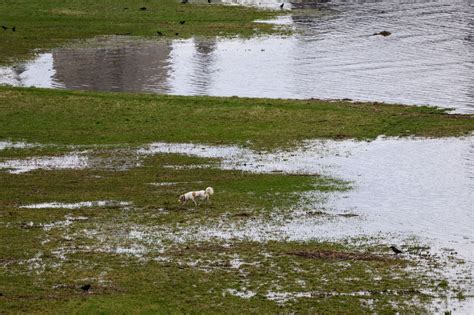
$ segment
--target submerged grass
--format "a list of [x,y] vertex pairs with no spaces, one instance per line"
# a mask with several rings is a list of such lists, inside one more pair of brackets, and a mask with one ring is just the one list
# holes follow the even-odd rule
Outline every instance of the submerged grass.
[[[84,251],[78,254],[71,253],[55,268],[50,267],[56,259],[49,254],[48,246],[40,246],[44,254],[37,260],[46,267],[40,273],[24,271],[21,265],[11,264],[1,276],[4,295],[1,301],[3,309],[7,311],[34,310],[41,312],[111,313],[146,312],[171,313],[220,313],[224,311],[232,313],[255,313],[306,312],[327,313],[366,312],[419,312],[423,310],[421,303],[430,297],[419,291],[422,286],[421,282],[403,269],[411,263],[397,258],[389,262],[358,262],[343,263],[321,260],[317,261],[286,256],[284,252],[292,248],[331,249],[343,252],[349,249],[326,243],[312,243],[304,244],[271,242],[267,244],[248,242],[236,242],[230,247],[224,247],[216,243],[184,244],[178,249],[171,248],[158,255],[151,255],[150,259],[139,259],[122,255]],[[90,292],[83,292],[79,287],[85,283],[91,284]],[[157,258],[167,257],[165,262]],[[242,298],[237,295],[242,294],[249,298]],[[235,265],[235,260],[239,261],[240,266]]]
[[[79,170],[36,170],[21,175],[0,171],[0,239],[0,309],[6,312],[79,313],[151,312],[156,313],[220,313],[224,312],[273,313],[283,312],[337,313],[421,313],[433,298],[432,293],[442,297],[455,289],[452,285],[440,287],[443,277],[412,269],[420,262],[412,257],[396,257],[390,254],[387,247],[320,242],[288,242],[281,238],[263,240],[215,238],[210,232],[218,226],[238,227],[243,225],[276,224],[278,220],[289,221],[295,216],[320,212],[314,191],[320,191],[322,206],[325,193],[348,189],[347,184],[333,179],[316,176],[290,176],[283,174],[258,174],[219,169],[219,160],[171,154],[159,154],[143,157],[139,164],[130,164],[127,160],[137,161],[132,148],[96,148],[83,153],[98,161],[95,167]],[[24,205],[54,201],[68,203],[95,200],[119,200],[131,202],[132,207],[96,206],[72,210],[64,209],[37,209],[19,208]],[[203,202],[199,207],[178,205],[177,196],[184,191],[202,189],[207,186],[214,186],[216,193],[209,204]],[[61,155],[72,148],[48,146],[32,148],[3,150],[2,159],[20,159],[33,155]],[[312,191],[311,204],[304,204],[304,193]],[[85,284],[92,286],[87,292],[80,288]],[[122,170],[122,164],[133,166]]]
[[[287,176],[283,174],[255,174],[238,171],[224,171],[217,168],[214,160],[203,159],[171,154],[164,154],[147,158],[142,167],[133,168],[127,171],[117,171],[113,169],[97,169],[53,171],[41,170],[18,175],[0,172],[0,177],[5,189],[0,190],[0,206],[10,206],[17,207],[33,203],[41,203],[54,201],[63,202],[75,202],[95,200],[122,200],[131,202],[138,207],[145,207],[156,210],[162,208],[170,211],[169,221],[176,220],[176,215],[181,216],[181,212],[192,205],[180,206],[177,201],[178,195],[186,191],[203,189],[208,186],[213,186],[218,192],[218,197],[214,199],[210,205],[205,204],[203,209],[208,209],[207,218],[221,215],[225,212],[235,212],[241,209],[270,211],[274,208],[291,207],[298,199],[296,192],[309,191],[319,187],[325,191],[333,191],[344,189],[345,185],[334,180],[312,176]],[[202,211],[190,214],[197,218],[202,217]]]
[[[286,214],[292,216],[291,208],[296,204],[301,193],[311,190],[335,191],[347,188],[344,184],[334,180],[312,176],[286,176],[282,174],[254,174],[216,169],[216,160],[190,157],[173,154],[160,154],[146,159],[143,165],[126,171],[91,169],[82,170],[38,171],[17,175],[0,172],[0,238],[5,241],[0,242],[0,308],[7,312],[90,313],[141,312],[176,313],[229,313],[328,312],[421,312],[431,297],[422,291],[436,287],[422,275],[407,270],[414,263],[374,248],[360,248],[334,243],[236,240],[200,239],[192,233],[195,228],[204,229],[213,223],[234,224],[250,222],[259,217]],[[19,209],[20,205],[50,201],[81,201],[111,199],[133,201],[133,209],[97,207],[73,210],[61,209]],[[176,197],[180,192],[212,185],[216,191],[211,204],[203,204],[199,207],[179,206]],[[169,166],[210,166],[205,168],[170,168]],[[91,289],[85,293],[80,287],[90,283]],[[158,186],[149,184],[165,182],[174,185]],[[108,158],[107,152],[98,152],[99,157]],[[248,216],[234,216],[243,212]],[[15,150],[20,158],[25,155]]]
[[[177,0],[160,0],[156,1],[144,0],[111,0],[91,1],[87,0],[75,1],[43,0],[5,0],[0,2],[0,24],[6,26],[7,30],[0,29],[0,65],[19,59],[25,59],[31,56],[35,51],[54,48],[62,45],[71,40],[90,38],[101,35],[125,34],[129,35],[163,39],[197,36],[224,36],[235,35],[248,36],[257,34],[261,32],[269,33],[274,32],[271,25],[253,23],[256,19],[267,19],[274,16],[279,12],[236,6],[226,6],[215,4],[182,4]],[[16,31],[11,30],[15,25]],[[147,10],[140,10],[143,6]],[[186,21],[182,25],[179,21]],[[164,35],[159,36],[158,31]]]
[[175,142],[190,142],[216,144],[235,144],[260,149],[272,149],[292,146],[303,140],[317,138],[342,139],[346,138],[373,139],[380,135],[395,136],[407,136],[411,135],[430,137],[457,136],[470,133],[474,130],[474,120],[472,115],[450,115],[443,110],[430,107],[387,105],[376,103],[354,103],[339,101],[261,99],[213,97],[192,97],[103,93],[0,87],[0,139],[68,145],[123,144],[139,145],[156,141]]

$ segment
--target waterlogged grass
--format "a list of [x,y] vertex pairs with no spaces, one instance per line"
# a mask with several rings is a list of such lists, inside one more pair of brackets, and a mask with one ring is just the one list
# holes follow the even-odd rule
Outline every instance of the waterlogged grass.
[[[432,298],[429,292],[450,291],[450,287],[440,288],[436,285],[445,279],[407,269],[420,263],[406,256],[394,257],[386,247],[345,245],[336,243],[236,240],[226,240],[207,237],[202,232],[219,224],[240,226],[263,220],[269,223],[278,216],[286,220],[294,216],[295,207],[302,211],[315,212],[314,200],[309,204],[301,203],[302,194],[309,191],[334,192],[347,189],[347,184],[332,179],[315,176],[290,176],[282,174],[256,174],[218,169],[218,160],[170,154],[162,154],[146,157],[140,165],[119,171],[122,161],[135,159],[126,148],[96,149],[87,153],[92,157],[108,161],[112,155],[115,159],[108,170],[103,163],[97,168],[81,170],[39,170],[17,175],[0,171],[0,238],[5,241],[0,242],[0,308],[5,312],[92,313],[138,312],[179,313],[258,313],[299,312],[320,313],[333,312],[420,313]],[[95,207],[72,210],[64,209],[27,209],[18,207],[26,204],[56,201],[73,202],[108,199],[133,202],[132,208],[110,207]],[[179,206],[176,196],[185,191],[203,188],[211,184],[217,190],[210,204]],[[7,149],[3,159],[23,158],[29,154],[61,154],[60,148]],[[90,283],[91,289],[85,293],[80,287]],[[170,185],[153,185],[166,182]]]
[[[135,206],[153,209],[165,208],[170,211],[169,221],[176,220],[176,215],[181,216],[181,212],[191,206],[180,206],[177,201],[178,195],[186,191],[203,189],[208,186],[213,186],[218,192],[218,196],[210,205],[204,204],[202,210],[188,214],[198,218],[202,216],[202,211],[209,211],[206,217],[218,216],[225,212],[235,213],[243,209],[257,211],[263,209],[270,211],[274,208],[290,207],[298,201],[298,193],[315,189],[330,191],[346,189],[346,185],[339,181],[313,176],[287,176],[283,174],[255,174],[238,171],[226,171],[216,168],[216,160],[203,159],[172,154],[157,155],[147,158],[142,167],[134,167],[126,159],[134,161],[136,157],[115,151],[110,154],[115,156],[114,162],[107,160],[103,163],[97,162],[98,169],[50,171],[42,170],[21,174],[10,174],[4,171],[0,173],[1,180],[6,189],[0,190],[0,206],[12,206],[17,207],[28,204],[54,201],[63,202],[75,202],[95,200],[122,200],[132,202]],[[123,162],[133,168],[126,171],[117,171],[113,168],[120,168]],[[108,155],[104,153],[93,154],[93,157],[107,159]]]
[[[266,244],[247,242],[237,242],[228,248],[216,243],[184,244],[175,250],[171,248],[160,255],[151,255],[150,259],[140,259],[119,255],[84,252],[68,255],[59,268],[47,269],[36,275],[33,270],[28,277],[22,275],[22,268],[13,268],[17,273],[6,273],[2,275],[4,286],[3,309],[8,311],[29,310],[56,312],[99,313],[131,312],[194,313],[260,313],[297,312],[334,313],[359,312],[422,312],[421,302],[429,298],[419,291],[422,282],[403,270],[410,263],[401,259],[392,259],[384,262],[316,260],[292,257],[286,253],[295,248],[310,250],[329,250],[343,252],[351,250],[334,244],[320,243],[305,244],[273,242]],[[55,258],[42,256],[40,261],[48,267]],[[84,294],[79,287],[86,282],[91,284],[91,290]],[[234,294],[248,294],[250,298],[241,298]],[[233,263],[237,257],[241,265],[237,268]],[[165,256],[167,261],[153,260]],[[277,301],[270,300],[273,292]],[[366,296],[357,296],[363,292]]]
[[[274,32],[271,25],[259,24],[252,21],[259,19],[267,19],[275,16],[278,12],[236,6],[210,5],[206,3],[201,5],[191,4],[182,5],[178,0],[139,1],[135,0],[68,1],[50,0],[5,0],[0,2],[0,24],[7,26],[7,30],[0,29],[0,64],[10,62],[16,59],[25,59],[31,56],[34,51],[48,49],[60,46],[72,40],[90,38],[101,35],[125,34],[135,36],[142,36],[150,38],[169,39],[194,36],[248,36],[257,34],[261,32],[269,33]],[[12,26],[16,26],[16,32],[12,31]],[[147,10],[140,10],[143,6]],[[179,21],[186,21],[182,25]],[[159,36],[158,31],[164,35]]]
[[102,93],[0,87],[0,139],[68,145],[125,144],[139,145],[156,141],[243,145],[258,149],[272,149],[291,146],[305,139],[319,138],[342,139],[346,138],[373,139],[380,135],[395,136],[406,136],[410,135],[432,137],[457,136],[474,131],[474,120],[472,115],[447,115],[443,109],[373,103],[332,102],[313,100],[288,100],[208,97],[192,97]]
[[[448,115],[441,109],[364,103],[201,97],[187,97],[80,92],[0,87],[0,139],[52,145],[32,148],[0,150],[0,161],[38,156],[59,156],[74,150],[86,150],[94,166],[81,170],[38,170],[22,174],[12,174],[0,169],[0,312],[77,313],[315,313],[421,313],[432,299],[431,294],[443,296],[454,290],[450,282],[419,268],[419,259],[412,256],[393,257],[386,247],[344,245],[340,243],[288,242],[284,240],[218,239],[205,233],[218,226],[240,227],[261,222],[272,224],[276,220],[289,221],[297,214],[312,216],[325,213],[315,205],[323,203],[325,193],[349,189],[348,184],[334,179],[315,176],[291,176],[283,174],[257,174],[218,169],[219,161],[173,154],[157,154],[138,161],[132,152],[136,147],[156,141],[240,145],[259,150],[286,149],[311,138],[345,139],[373,139],[379,135],[443,137],[468,134],[474,130],[473,117],[468,115]],[[7,31],[0,30],[0,64],[30,57],[35,49],[50,49],[74,40],[113,34],[124,34],[163,39],[195,36],[237,35],[246,36],[274,32],[271,26],[252,22],[276,16],[277,12],[216,5],[182,5],[177,1],[99,1],[7,0],[0,3],[0,23],[9,27]],[[24,205],[47,202],[77,202],[99,200],[128,201],[132,206],[110,206],[75,209],[24,209]],[[177,201],[179,193],[214,186],[216,193],[209,204],[180,206]],[[304,199],[304,193],[315,191],[321,195],[313,194],[310,202]],[[85,283],[92,285],[87,293],[80,288]]]
[[[14,175],[0,169],[0,260],[0,309],[7,312],[70,313],[122,313],[137,312],[164,313],[291,313],[349,313],[422,313],[433,298],[457,293],[457,288],[440,276],[420,267],[421,256],[405,255],[395,258],[386,247],[314,242],[288,242],[282,237],[260,240],[241,238],[215,238],[210,231],[222,229],[223,233],[250,225],[259,233],[273,223],[277,226],[298,216],[335,219],[323,210],[325,193],[349,189],[348,183],[319,176],[292,176],[279,173],[261,174],[219,169],[219,160],[171,154],[136,156],[138,146],[157,141],[240,145],[259,150],[289,148],[303,140],[317,137],[335,139],[347,138],[372,139],[380,135],[455,136],[473,132],[473,116],[448,114],[435,108],[336,102],[140,95],[60,91],[0,87],[0,139],[41,144],[35,147],[0,150],[0,162],[33,157],[60,156],[75,151],[89,157],[90,167],[82,170],[39,170]],[[71,202],[113,200],[130,202],[131,206],[96,206],[78,209],[27,209],[20,206],[48,202]],[[216,192],[210,203],[202,203],[199,207],[178,205],[178,195],[189,190],[203,189],[212,185]],[[80,287],[89,283],[92,288],[85,293]],[[311,201],[304,198],[311,191]],[[353,220],[350,216],[337,219]]]

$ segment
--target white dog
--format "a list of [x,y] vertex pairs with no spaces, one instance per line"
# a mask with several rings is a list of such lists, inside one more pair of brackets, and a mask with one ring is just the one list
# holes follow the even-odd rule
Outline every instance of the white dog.
[[196,207],[197,205],[196,199],[203,199],[207,201],[209,201],[210,196],[214,194],[214,191],[212,187],[207,187],[205,190],[195,191],[188,192],[179,196],[179,202],[183,204],[183,205],[187,203],[188,200],[192,200],[194,203]]

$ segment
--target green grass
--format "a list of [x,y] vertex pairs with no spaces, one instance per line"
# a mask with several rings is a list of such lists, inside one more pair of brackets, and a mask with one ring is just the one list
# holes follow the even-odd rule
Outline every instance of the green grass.
[[[96,169],[52,171],[42,170],[18,175],[0,172],[0,177],[4,187],[0,192],[0,206],[10,206],[17,207],[30,203],[38,203],[54,201],[65,202],[75,202],[93,200],[124,200],[133,202],[136,207],[166,208],[170,210],[170,222],[174,222],[176,212],[187,208],[178,205],[178,195],[183,192],[209,186],[215,187],[219,193],[219,198],[209,206],[211,210],[208,217],[219,216],[224,212],[234,213],[242,209],[255,210],[291,207],[299,199],[295,192],[302,192],[320,188],[325,191],[334,191],[345,189],[345,184],[337,181],[315,176],[287,176],[283,174],[255,174],[238,171],[224,171],[216,168],[215,161],[172,154],[166,154],[146,158],[143,167],[132,168],[127,171],[119,171],[109,168],[114,166],[117,168],[121,165],[107,162],[102,163],[109,169],[100,168]],[[137,161],[133,155],[121,156],[116,152],[110,153],[119,160]],[[169,186],[156,186],[151,183],[177,183]],[[203,213],[191,213],[189,218],[199,218]],[[202,168],[185,168],[200,165],[211,166]]]
[[[105,0],[97,1],[83,0],[79,1],[75,0],[64,1],[56,0],[2,0],[0,4],[0,24],[10,28],[5,31],[0,28],[0,64],[9,63],[16,59],[25,59],[31,57],[33,51],[49,49],[63,45],[72,40],[90,38],[102,35],[127,34],[151,38],[169,39],[196,36],[249,36],[263,32],[273,33],[272,26],[252,22],[257,19],[267,19],[275,16],[278,12],[243,7],[202,4],[198,5],[189,4],[183,5],[174,0]],[[139,7],[146,7],[147,11],[140,11]],[[159,37],[156,31],[161,31],[164,35]],[[16,32],[11,31],[11,26],[16,26]],[[181,25],[179,21],[187,21]]]
[[[315,260],[288,256],[287,251],[297,247],[312,251],[327,250],[345,252],[351,249],[328,243],[311,243],[305,244],[272,242],[268,244],[248,242],[237,242],[229,248],[213,243],[185,244],[178,250],[170,249],[161,255],[169,258],[169,262],[158,262],[151,259],[143,261],[118,255],[88,252],[69,255],[59,268],[46,270],[39,275],[23,276],[21,269],[15,269],[16,273],[2,273],[1,280],[4,296],[0,302],[4,311],[15,312],[23,310],[38,312],[61,313],[167,313],[251,313],[268,314],[282,312],[329,313],[368,312],[372,309],[378,313],[409,312],[421,312],[423,303],[429,298],[418,291],[423,288],[422,281],[404,270],[411,262],[396,258],[385,262]],[[267,292],[313,292],[314,296],[299,298],[281,305],[266,298]],[[255,297],[244,299],[230,295],[228,289],[256,292]],[[245,263],[238,269],[232,268],[230,261],[237,256]],[[83,293],[78,287],[85,283],[92,283],[91,293]],[[371,292],[366,296],[348,296],[343,294],[367,290]],[[47,266],[55,260],[51,257],[43,257],[43,261]],[[188,262],[201,261],[195,268],[189,267]],[[373,300],[373,306],[369,307],[368,300]],[[382,293],[391,290],[397,294]],[[206,259],[212,260],[215,264],[207,263]],[[323,293],[332,294],[326,297]]]
[[[142,262],[136,259],[97,253],[82,253],[78,255],[70,255],[60,268],[63,273],[52,270],[45,271],[42,276],[43,280],[35,283],[39,276],[27,277],[2,273],[4,288],[3,309],[12,312],[19,311],[23,309],[54,313],[74,312],[83,314],[98,313],[220,313],[224,311],[232,313],[252,313],[267,314],[283,312],[325,313],[370,312],[368,300],[373,300],[372,310],[378,313],[409,312],[419,313],[423,308],[417,300],[426,301],[427,297],[419,292],[420,282],[403,269],[411,263],[400,259],[384,262],[342,262],[327,260],[316,260],[287,256],[286,251],[296,247],[314,251],[327,249],[343,252],[350,250],[333,244],[321,243],[296,244],[272,242],[264,245],[250,242],[239,242],[228,248],[213,244],[192,245],[176,251],[170,250],[164,254],[172,260],[166,263],[150,261]],[[282,305],[269,300],[264,296],[269,292],[314,292],[314,296],[292,300]],[[205,259],[211,257],[218,263],[205,270],[183,266],[178,263]],[[241,299],[228,293],[228,289],[256,292],[255,296],[249,299]],[[82,293],[78,287],[84,283],[73,276],[80,277],[93,285],[90,294]],[[237,254],[246,264],[237,270],[230,266],[229,261]],[[371,293],[364,297],[342,295],[370,288]],[[384,290],[394,290],[398,294],[384,294]],[[335,295],[325,297],[324,291]],[[200,263],[199,268],[207,264]]]
[[312,100],[290,100],[235,98],[166,96],[144,94],[102,93],[0,87],[0,139],[22,140],[32,142],[74,145],[113,144],[122,145],[126,144],[139,145],[155,141],[245,145],[258,149],[272,149],[292,146],[303,140],[317,138],[342,139],[346,138],[373,139],[380,135],[393,136],[414,136],[434,137],[457,136],[471,133],[474,129],[473,115],[449,115],[443,110],[430,107],[422,107],[368,103],[331,102]]

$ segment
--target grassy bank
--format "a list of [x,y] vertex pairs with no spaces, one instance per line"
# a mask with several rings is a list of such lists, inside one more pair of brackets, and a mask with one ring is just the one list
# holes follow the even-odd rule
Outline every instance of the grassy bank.
[[[60,46],[71,40],[90,38],[95,36],[121,34],[167,39],[195,36],[220,36],[238,35],[247,36],[261,32],[272,32],[272,26],[252,22],[257,19],[265,19],[275,16],[278,12],[267,11],[235,6],[225,6],[205,3],[201,5],[188,4],[184,5],[175,0],[161,0],[157,1],[141,0],[62,1],[56,0],[6,0],[0,2],[0,24],[6,26],[7,30],[0,29],[0,64],[4,64],[15,59],[25,59],[31,56],[33,51],[48,49]],[[163,35],[157,35],[159,30]],[[147,10],[140,10],[143,6]],[[179,21],[186,21],[182,25]],[[15,32],[11,31],[15,25]]]
[[155,141],[246,145],[259,149],[271,149],[289,146],[299,141],[314,138],[342,139],[346,138],[373,139],[379,135],[396,136],[406,136],[410,135],[432,137],[457,136],[474,131],[474,120],[472,115],[448,115],[442,110],[426,107],[422,107],[361,103],[337,102],[234,98],[166,96],[81,92],[0,87],[0,139],[22,140],[32,142],[63,144],[127,144],[138,145]]

